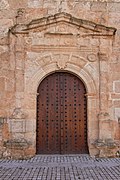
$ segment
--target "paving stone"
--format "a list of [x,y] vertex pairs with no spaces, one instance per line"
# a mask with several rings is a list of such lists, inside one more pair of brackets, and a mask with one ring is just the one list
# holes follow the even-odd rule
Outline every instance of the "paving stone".
[[87,155],[39,155],[27,160],[0,160],[0,180],[119,180],[120,178],[120,158],[103,159],[99,158],[94,159]]

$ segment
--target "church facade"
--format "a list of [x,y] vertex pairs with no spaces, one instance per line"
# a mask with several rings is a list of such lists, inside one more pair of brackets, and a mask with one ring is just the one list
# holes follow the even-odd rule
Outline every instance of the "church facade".
[[71,154],[86,153],[92,156],[107,157],[120,157],[120,62],[120,2],[112,0],[101,1],[91,0],[63,0],[54,1],[52,0],[22,0],[18,2],[14,0],[1,0],[0,5],[0,85],[0,158],[14,158],[18,159],[31,157],[37,154]]

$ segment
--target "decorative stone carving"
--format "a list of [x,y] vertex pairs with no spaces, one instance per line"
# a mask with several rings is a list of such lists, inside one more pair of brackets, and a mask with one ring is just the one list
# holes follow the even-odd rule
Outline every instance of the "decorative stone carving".
[[32,61],[36,61],[32,63],[36,63],[36,64],[41,66],[42,67],[48,64],[50,64],[56,62],[58,69],[65,69],[67,67],[67,63],[73,64],[78,66],[80,67],[84,67],[87,62],[84,57],[81,57],[77,55],[65,53],[66,54],[61,53],[59,54],[47,54],[44,56],[40,58],[35,58],[37,59]]
[[41,58],[37,58],[36,61],[40,66],[43,66],[51,63],[52,61],[51,54],[50,56],[49,54]]
[[9,2],[8,4],[7,0],[1,0],[0,3],[0,10],[7,9],[9,6]]
[[14,119],[10,119],[10,132],[21,133],[25,132],[25,120],[19,119],[21,120]]
[[15,108],[11,117],[11,118],[18,119],[22,119],[20,118],[25,119],[26,118],[26,114],[20,109],[22,108]]
[[25,20],[25,15],[24,17],[25,9],[21,8],[19,10],[18,8],[16,19],[17,24],[20,24],[24,22]]
[[58,69],[62,69],[61,70],[66,68],[67,67],[67,63],[64,59],[62,60],[57,61],[57,65]]
[[54,54],[53,56],[53,60],[56,61],[56,62],[58,69],[65,69],[67,66],[67,62],[69,61],[70,55],[66,53],[67,54],[61,54],[63,53],[59,54]]
[[95,54],[89,54],[87,57],[87,59],[91,62],[95,62],[97,59],[97,55]]
[[21,138],[23,139],[11,139],[5,142],[4,141],[4,146],[11,149],[20,149],[18,150],[23,149],[27,149],[28,148],[30,143],[25,139]]
[[77,55],[72,54],[70,60],[71,63],[81,67],[84,67],[87,62],[84,58],[85,57],[81,57]]

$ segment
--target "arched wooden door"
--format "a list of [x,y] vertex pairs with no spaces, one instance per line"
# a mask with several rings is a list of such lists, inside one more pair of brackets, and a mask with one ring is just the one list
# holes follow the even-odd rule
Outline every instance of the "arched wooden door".
[[87,140],[87,103],[85,93],[86,95],[86,90],[84,85],[82,81],[77,77],[71,74],[64,72],[56,72],[46,77],[41,83],[38,88],[38,92],[39,94],[37,98],[37,154],[67,154],[74,153],[72,154],[83,153],[88,153]]

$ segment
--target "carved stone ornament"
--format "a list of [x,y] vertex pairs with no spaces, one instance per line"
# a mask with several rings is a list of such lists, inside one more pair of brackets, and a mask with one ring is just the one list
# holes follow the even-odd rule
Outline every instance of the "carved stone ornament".
[[21,119],[24,119],[26,118],[26,114],[20,109],[22,108],[15,108],[11,117],[12,118],[19,119],[23,118]]
[[95,62],[97,59],[97,55],[95,54],[89,54],[87,57],[88,61],[93,62]]
[[67,63],[64,59],[62,60],[57,61],[57,65],[58,69],[62,69],[61,70],[66,68],[67,67]]

